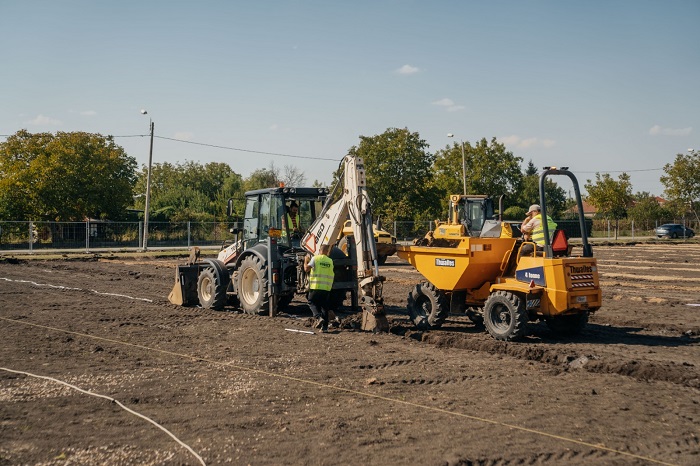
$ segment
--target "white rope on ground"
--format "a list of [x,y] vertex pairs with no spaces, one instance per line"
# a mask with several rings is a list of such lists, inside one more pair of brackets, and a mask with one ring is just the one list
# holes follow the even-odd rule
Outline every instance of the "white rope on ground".
[[173,434],[165,428],[149,418],[127,407],[117,400],[108,396],[84,390],[76,386],[60,380],[51,377],[34,374],[22,371],[13,370],[8,368],[0,367],[0,370],[2,370],[13,373],[47,380],[61,384],[85,394],[96,397],[106,399],[116,404],[128,412],[149,422],[167,434],[179,444],[190,452],[202,465],[206,465],[203,459],[190,447],[180,440]]
[[84,290],[80,288],[69,287],[58,285],[39,283],[32,281],[28,280],[24,280],[12,279],[4,277],[0,277],[0,280],[7,281],[5,282],[23,283],[29,284],[40,287],[46,287],[65,290],[80,291],[89,291],[99,295],[119,297],[127,298],[127,299],[143,301],[151,303],[154,301],[150,299],[134,297],[128,295],[111,293],[100,292],[96,290]]
[[0,316],[0,320],[15,323],[20,325],[46,329],[134,348],[139,348],[149,352],[165,354],[198,362],[206,362],[223,367],[230,367],[240,370],[273,378],[277,378],[337,391],[353,394],[358,396],[386,401],[419,409],[441,413],[450,416],[473,420],[510,429],[584,446],[597,450],[605,451],[648,462],[669,466],[677,466],[677,465],[652,458],[585,441],[500,421],[409,401],[371,393],[303,378],[285,375],[229,362],[223,362],[203,357],[156,348],[134,343],[43,325]]

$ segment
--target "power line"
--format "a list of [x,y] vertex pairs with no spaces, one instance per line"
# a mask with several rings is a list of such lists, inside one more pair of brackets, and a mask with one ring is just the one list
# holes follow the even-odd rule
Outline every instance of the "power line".
[[[202,142],[187,141],[183,139],[170,138],[155,135],[154,138],[170,141],[181,142],[185,144],[191,144],[197,146],[211,147],[215,149],[233,150],[240,152],[246,152],[251,154],[274,155],[280,157],[289,157],[295,159],[322,160],[328,160],[332,162],[336,162],[340,159],[333,159],[325,157],[314,157],[303,155],[284,154],[277,152],[267,152],[259,150],[246,149],[242,149],[239,147],[221,146],[214,144],[209,144]],[[137,135],[125,136],[111,136],[117,138],[144,137],[149,136],[150,138],[150,134],[135,134]]]
[[577,171],[577,173],[623,173],[640,172],[657,171],[661,171],[664,169],[662,168],[652,168],[650,169],[643,169],[625,170],[621,170],[613,171],[609,170],[589,171]]
[[[265,155],[279,156],[284,157],[301,159],[333,161],[336,162],[340,159],[307,156],[303,156],[254,150],[196,142],[162,136],[154,135],[155,138],[194,145],[243,152]],[[638,169],[628,170],[609,170],[587,171],[577,171],[577,173],[585,174],[606,173],[626,173],[641,172],[662,171],[665,169],[663,168]],[[150,134],[138,134],[136,135],[113,135],[114,138],[150,137]],[[0,137],[8,137],[12,135],[0,135]]]

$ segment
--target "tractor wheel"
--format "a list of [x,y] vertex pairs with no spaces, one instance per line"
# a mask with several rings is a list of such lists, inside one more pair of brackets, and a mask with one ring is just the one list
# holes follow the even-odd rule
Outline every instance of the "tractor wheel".
[[242,260],[239,270],[238,277],[238,297],[242,310],[249,314],[257,314],[262,315],[268,312],[269,297],[268,292],[268,286],[267,265],[258,256],[250,255]]
[[498,291],[491,294],[485,302],[483,315],[485,327],[492,337],[498,340],[509,341],[520,339],[526,335],[528,318],[525,303],[521,298],[514,294],[506,291]]
[[197,285],[197,291],[200,304],[203,308],[207,309],[222,310],[227,302],[226,286],[212,268],[206,268],[199,274]]
[[427,282],[425,282],[415,286],[408,296],[408,311],[412,321],[420,329],[428,329],[439,328],[445,321],[449,314],[449,305],[444,295],[433,285]]
[[386,263],[387,259],[388,256],[384,255],[379,255],[377,261],[379,265],[383,265]]
[[571,336],[579,334],[587,324],[589,315],[588,311],[583,313],[571,315],[563,315],[550,317],[546,318],[546,323],[552,332],[560,336]]

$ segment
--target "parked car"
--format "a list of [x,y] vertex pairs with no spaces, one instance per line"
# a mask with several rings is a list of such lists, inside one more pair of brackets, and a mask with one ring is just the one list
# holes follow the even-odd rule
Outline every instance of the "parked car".
[[664,237],[669,238],[692,238],[694,235],[694,231],[680,224],[665,224],[656,228],[655,232],[658,238]]

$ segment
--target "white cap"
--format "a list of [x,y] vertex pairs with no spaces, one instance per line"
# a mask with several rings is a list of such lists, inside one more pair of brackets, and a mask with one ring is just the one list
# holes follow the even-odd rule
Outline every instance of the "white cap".
[[528,214],[534,211],[541,211],[540,205],[536,204],[534,204],[530,206],[528,212],[527,212]]

